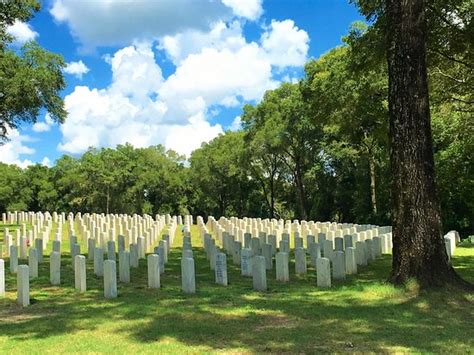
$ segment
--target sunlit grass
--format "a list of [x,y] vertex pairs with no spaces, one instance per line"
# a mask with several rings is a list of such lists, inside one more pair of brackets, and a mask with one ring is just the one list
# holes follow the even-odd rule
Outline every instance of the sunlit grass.
[[[54,287],[49,285],[49,264],[47,255],[40,267],[40,278],[31,282],[32,305],[24,310],[16,306],[16,278],[7,271],[7,297],[0,301],[0,352],[120,352],[161,352],[184,353],[231,352],[245,353],[262,352],[334,352],[357,351],[445,352],[466,353],[474,348],[472,337],[474,318],[473,297],[457,290],[419,291],[415,284],[404,288],[396,288],[385,282],[389,272],[391,259],[386,255],[344,282],[336,283],[331,290],[316,289],[315,271],[310,266],[307,277],[298,278],[294,274],[294,262],[290,266],[290,284],[280,284],[275,281],[275,271],[268,272],[268,293],[253,292],[251,278],[244,278],[228,257],[229,287],[224,287],[214,284],[214,276],[204,255],[196,228],[192,230],[197,276],[197,294],[185,295],[180,292],[180,272],[181,238],[176,237],[160,290],[149,290],[146,286],[146,261],[141,259],[139,269],[131,269],[132,284],[119,284],[119,297],[114,300],[104,300],[102,279],[93,276],[92,263],[88,262],[87,293],[81,294],[75,293],[68,241],[65,226],[63,230],[62,286]],[[457,248],[453,262],[459,272],[473,283],[474,248]],[[81,251],[85,252],[85,245],[82,241]]]

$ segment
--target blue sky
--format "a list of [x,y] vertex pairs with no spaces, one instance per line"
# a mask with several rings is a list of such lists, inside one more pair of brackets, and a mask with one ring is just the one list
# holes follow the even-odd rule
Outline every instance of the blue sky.
[[69,115],[66,123],[60,126],[48,119],[46,111],[40,116],[36,125],[26,125],[10,132],[10,142],[0,147],[0,161],[24,166],[34,163],[54,164],[54,160],[64,154],[79,156],[89,147],[110,147],[127,142],[139,147],[160,144],[188,155],[204,141],[208,141],[225,130],[238,128],[241,109],[244,104],[258,102],[266,90],[274,88],[282,81],[294,81],[302,76],[304,63],[338,45],[352,22],[362,19],[354,5],[345,0],[158,0],[119,1],[81,0],[51,0],[43,2],[42,10],[27,24],[17,23],[9,30],[17,39],[13,46],[18,46],[28,40],[35,39],[44,47],[63,56],[68,65],[64,71],[68,87],[62,92]]

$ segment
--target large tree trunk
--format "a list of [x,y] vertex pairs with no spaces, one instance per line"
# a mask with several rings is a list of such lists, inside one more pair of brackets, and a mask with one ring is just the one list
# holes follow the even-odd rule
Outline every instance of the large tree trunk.
[[422,287],[429,287],[443,284],[449,281],[459,280],[449,263],[443,238],[439,203],[435,181],[434,161],[432,147],[426,63],[426,44],[425,5],[423,0],[387,0],[387,18],[389,89],[389,102],[392,184],[393,216],[393,258],[392,281],[398,284],[413,278],[417,279]]

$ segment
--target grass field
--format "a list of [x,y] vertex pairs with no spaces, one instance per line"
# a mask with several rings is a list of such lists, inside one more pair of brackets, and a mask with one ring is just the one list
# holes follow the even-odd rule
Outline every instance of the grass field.
[[[435,352],[468,353],[474,350],[474,296],[454,289],[420,292],[415,284],[400,290],[385,283],[390,267],[390,256],[386,255],[352,277],[328,290],[316,289],[315,271],[310,267],[306,278],[297,278],[291,265],[289,284],[280,284],[275,281],[274,271],[268,273],[268,293],[253,292],[251,278],[243,278],[229,260],[229,287],[217,286],[202,249],[197,230],[194,226],[192,232],[196,265],[197,291],[196,295],[183,295],[180,290],[180,273],[181,237],[175,239],[160,291],[147,289],[146,260],[140,260],[140,267],[131,271],[132,283],[119,285],[119,298],[112,300],[103,299],[103,280],[94,276],[92,263],[88,262],[87,293],[81,294],[75,293],[71,260],[65,252],[70,248],[64,236],[62,264],[62,286],[54,287],[49,285],[49,264],[47,255],[39,270],[40,277],[30,283],[32,305],[24,310],[16,305],[16,278],[9,273],[7,257],[6,262],[7,297],[0,300],[0,353],[116,352],[123,353],[161,352],[184,353],[231,352],[247,353],[262,352]],[[453,262],[460,274],[469,281],[474,282],[474,247],[457,248]]]

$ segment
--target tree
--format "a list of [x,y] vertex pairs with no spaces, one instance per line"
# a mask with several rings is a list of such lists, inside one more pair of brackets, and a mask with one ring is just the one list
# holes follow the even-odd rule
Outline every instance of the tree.
[[14,40],[7,32],[7,27],[17,21],[28,21],[39,8],[38,2],[33,0],[24,0],[20,1],[0,1],[0,141],[7,139],[8,130],[16,127],[23,122],[35,123],[42,108],[46,109],[52,118],[58,122],[63,122],[67,114],[65,110],[63,101],[59,93],[65,86],[62,70],[65,64],[61,56],[47,51],[34,42],[27,43],[18,51],[8,45]]
[[[309,217],[312,206],[312,200],[308,188],[311,184],[312,177],[308,173],[319,150],[318,141],[318,128],[310,119],[308,112],[308,106],[303,99],[299,84],[283,83],[279,88],[266,92],[263,99],[254,109],[246,108],[242,119],[247,132],[251,135],[264,137],[266,148],[266,154],[276,154],[281,165],[285,166],[286,175],[283,179],[293,184],[296,203],[296,215],[301,219],[305,220]],[[288,199],[293,199],[291,195]]]
[[386,9],[387,29],[387,53],[389,84],[389,104],[392,182],[392,193],[394,214],[393,227],[393,255],[392,280],[396,283],[404,283],[409,278],[416,278],[423,287],[435,286],[458,279],[454,269],[450,266],[442,235],[442,231],[439,202],[435,180],[435,174],[431,132],[426,57],[426,31],[425,4],[424,0],[388,0]]
[[[386,71],[386,65],[376,62],[372,63],[370,67],[357,68],[360,54],[360,49],[356,51],[351,45],[345,45],[333,49],[319,58],[308,62],[305,67],[306,75],[302,82],[306,99],[310,102],[312,118],[323,122],[324,132],[324,152],[331,157],[331,165],[338,177],[342,177],[343,167],[350,165],[350,169],[354,172],[354,177],[362,177],[361,181],[356,181],[355,190],[367,193],[350,202],[355,206],[363,206],[359,208],[352,208],[358,218],[364,217],[373,220],[379,215],[384,215],[383,203],[378,204],[378,186],[379,174],[387,144],[388,116],[386,101],[386,90],[387,86]],[[370,205],[370,211],[365,211],[365,202],[368,198]],[[351,32],[360,27],[359,22],[352,26]]]

